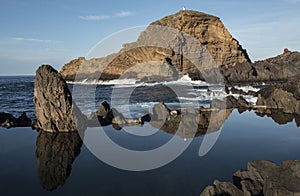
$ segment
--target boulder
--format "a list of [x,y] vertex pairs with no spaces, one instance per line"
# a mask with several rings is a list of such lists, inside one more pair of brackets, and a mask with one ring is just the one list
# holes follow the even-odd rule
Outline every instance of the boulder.
[[38,129],[50,132],[66,132],[81,131],[85,130],[86,126],[86,118],[81,112],[76,105],[72,100],[71,94],[65,81],[56,70],[49,65],[41,65],[36,72],[36,76],[34,80],[34,100],[35,112],[37,119],[37,125]]
[[20,127],[28,127],[32,126],[32,120],[28,117],[27,116],[25,112],[23,112],[21,116],[17,118],[17,126]]
[[17,124],[17,119],[12,115],[8,113],[0,112],[0,125],[3,127],[8,128],[15,127]]
[[168,119],[170,115],[170,111],[168,107],[162,102],[155,104],[153,108],[153,118],[151,119],[160,120],[166,120]]
[[110,105],[105,101],[100,104],[96,113],[96,115],[102,117],[102,118],[106,118],[108,117],[110,112],[111,112]]
[[250,161],[247,166],[247,171],[240,170],[234,173],[233,178],[233,183],[227,182],[223,182],[215,181],[213,186],[207,186],[201,194],[202,196],[233,195],[247,195],[252,196],[265,195],[280,196],[284,195],[287,196],[300,195],[300,189],[299,185],[300,181],[300,161],[296,160],[291,160],[283,162],[282,164],[278,166],[274,163],[270,161],[263,160],[259,161]]
[[286,82],[283,84],[272,86],[262,89],[258,92],[258,97],[256,105],[262,105],[266,106],[267,109],[272,109],[281,110],[285,113],[292,114],[300,114],[300,85],[299,76],[295,77],[296,78],[291,78]]
[[236,196],[244,196],[243,192],[240,190],[235,186],[232,183],[228,182],[221,182],[217,180],[216,179],[213,183],[213,185],[211,186],[206,187],[202,193],[201,192],[200,196]]
[[214,98],[211,102],[211,108],[224,109],[229,109],[238,108],[239,106],[238,100],[233,96],[232,95],[225,97],[223,100],[215,99]]

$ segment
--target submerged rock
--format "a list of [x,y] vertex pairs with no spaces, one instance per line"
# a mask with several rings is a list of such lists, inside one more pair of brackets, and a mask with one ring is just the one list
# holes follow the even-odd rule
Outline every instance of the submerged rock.
[[50,132],[69,132],[81,130],[85,130],[86,126],[86,118],[77,107],[73,101],[71,94],[65,81],[56,70],[49,65],[41,65],[36,72],[36,76],[34,80],[34,100],[35,112],[37,119],[37,127],[42,130]]

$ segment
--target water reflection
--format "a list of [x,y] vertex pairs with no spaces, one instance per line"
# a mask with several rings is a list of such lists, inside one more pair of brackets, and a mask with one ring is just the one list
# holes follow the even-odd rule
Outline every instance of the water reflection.
[[[79,155],[82,144],[82,140],[77,132],[65,133],[56,133],[56,134],[40,131],[36,141],[36,153],[38,174],[41,184],[44,189],[52,191],[58,187],[64,185],[71,172],[72,164],[78,155]],[[202,136],[206,134],[208,129],[211,131],[219,131],[223,125],[232,113],[233,109],[226,109],[216,110],[201,108],[203,109],[183,109],[178,115],[168,116],[166,119],[164,115],[155,114],[157,116],[153,116],[149,123],[153,127],[170,134],[176,135],[182,138],[190,138]],[[273,119],[277,124],[282,125],[295,121],[298,128],[300,125],[300,115],[287,114],[282,112],[281,110],[256,110],[255,114],[258,116],[263,117],[267,116]],[[196,126],[196,132],[195,129],[195,124]]]
[[[281,111],[283,110],[271,110],[261,111],[259,110],[255,112],[257,116],[263,117],[266,116],[272,118],[276,124],[283,125],[288,123],[293,122],[294,119],[295,121],[295,123],[298,128],[300,125],[300,115],[292,114],[288,114]],[[298,112],[299,114],[300,112],[300,111]]]
[[64,185],[67,179],[70,174],[72,168],[72,164],[76,157],[79,155],[82,144],[82,140],[77,132],[67,133],[56,133],[56,134],[40,131],[37,138],[36,143],[36,154],[38,174],[42,187],[47,190],[53,190],[60,186]]
[[182,138],[191,138],[200,136],[205,135],[208,129],[211,131],[216,131],[220,130],[222,126],[232,112],[231,108],[227,110],[226,109],[217,111],[206,109],[186,109],[182,111],[181,110],[181,114],[166,120],[158,120],[150,121],[150,124],[154,127],[171,134],[174,134]]

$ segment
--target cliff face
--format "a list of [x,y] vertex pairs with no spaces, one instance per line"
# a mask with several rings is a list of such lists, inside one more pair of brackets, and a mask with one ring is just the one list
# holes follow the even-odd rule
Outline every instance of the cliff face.
[[151,23],[151,25],[158,25],[171,27],[177,29],[194,37],[207,49],[215,61],[218,66],[234,66],[238,63],[246,62],[250,62],[247,52],[242,47],[236,39],[234,39],[218,17],[195,11],[181,11],[175,14],[165,17],[160,20]]
[[[221,67],[235,66],[238,63],[251,62],[246,52],[230,34],[224,26],[219,18],[203,13],[195,11],[180,11],[177,13],[163,18],[154,22],[141,34],[136,42],[125,45],[119,52],[106,57],[87,60],[83,58],[76,59],[65,65],[59,73],[67,80],[74,80],[76,73],[80,72],[76,79],[84,79],[84,78],[105,80],[118,78],[124,74],[127,78],[128,76],[141,78],[146,77],[153,72],[152,76],[156,77],[158,72],[160,72],[161,67],[151,65],[160,62],[168,66],[174,67],[178,72],[166,77],[173,78],[182,74],[188,74],[194,79],[204,79],[202,74],[199,71],[199,66],[195,67],[195,62],[201,64],[200,69],[216,68]],[[140,69],[134,70],[135,65],[148,64],[143,66],[146,75],[138,73]],[[188,58],[184,53],[196,53],[196,55]],[[193,37],[194,40],[187,40],[186,35]],[[214,62],[210,62],[213,58]]]
[[240,63],[233,67],[226,68],[224,67],[221,68],[221,71],[225,78],[226,82],[233,84],[245,85],[252,84],[256,84],[267,83],[271,84],[275,82],[285,82],[290,78],[300,74],[300,53],[298,52],[285,51],[284,53],[275,57],[253,63]]

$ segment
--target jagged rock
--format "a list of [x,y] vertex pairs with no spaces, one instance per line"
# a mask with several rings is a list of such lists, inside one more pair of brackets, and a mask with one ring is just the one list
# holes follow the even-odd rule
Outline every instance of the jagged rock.
[[0,125],[3,127],[8,128],[15,127],[17,123],[17,119],[12,115],[7,113],[1,112],[0,113]]
[[126,120],[124,116],[114,108],[112,108],[112,112],[114,117],[113,116],[112,123],[113,124],[115,124],[120,126],[121,127],[125,125],[126,125]]
[[97,113],[96,111],[97,116],[102,116],[100,117],[106,118],[108,117],[110,112],[111,112],[110,105],[105,101],[101,103],[98,108]]
[[27,116],[25,112],[23,112],[21,116],[17,118],[17,126],[20,127],[28,127],[32,126],[32,120],[28,117]]
[[77,132],[65,133],[52,133],[40,131],[37,138],[36,143],[36,154],[38,174],[42,187],[47,190],[53,190],[60,186],[64,185],[67,179],[71,172],[73,160],[79,155],[82,144],[82,140]]
[[8,113],[0,112],[0,126],[7,128],[18,127],[32,127],[34,130],[34,127],[33,120],[32,120],[28,117],[27,116],[25,112],[23,112],[21,116],[17,118],[12,115]]
[[226,97],[222,100],[217,99],[213,99],[211,102],[211,108],[224,109],[229,109],[238,108],[239,106],[238,102],[236,98],[233,96],[231,95]]
[[205,188],[203,192],[199,195],[202,196],[232,196],[244,196],[243,192],[240,190],[235,186],[231,183],[227,182],[221,182],[217,180],[216,179],[213,183],[213,186],[209,186]]
[[85,130],[86,126],[86,118],[72,101],[72,97],[67,85],[64,79],[58,74],[56,70],[49,65],[41,65],[36,72],[36,76],[34,80],[34,100],[35,112],[37,119],[37,127],[42,130],[50,132],[66,132],[79,131]]
[[170,115],[170,111],[168,107],[162,102],[159,103],[154,105],[153,110],[153,119],[158,120],[166,120],[168,119]]
[[[234,66],[238,63],[251,62],[246,52],[239,43],[228,31],[218,17],[195,11],[187,10],[189,11],[181,11],[177,13],[163,18],[150,24],[150,25],[145,31],[141,33],[137,41],[129,44],[124,44],[124,46],[118,53],[112,54],[106,57],[87,60],[83,58],[76,59],[64,65],[60,72],[63,77],[69,80],[80,79],[90,78],[91,79],[100,79],[105,80],[118,78],[123,75],[126,77],[144,78],[152,81],[154,76],[155,80],[162,77],[166,80],[177,78],[180,74],[188,74],[194,79],[204,79],[204,75],[215,75],[212,70],[219,72],[218,68],[222,66],[226,67],[230,66]],[[202,59],[203,65],[209,67],[212,63],[201,56],[206,52],[214,61],[215,67],[210,67],[209,71],[205,72],[206,67],[201,68],[201,73],[198,68],[188,59],[182,55],[182,51],[186,51],[190,53],[196,52],[199,54],[196,58]],[[201,49],[195,48],[195,44],[189,43],[183,34],[188,35],[199,42]],[[160,32],[153,31],[153,28],[161,28]],[[173,29],[170,32],[165,29]]]
[[246,63],[238,63],[235,67],[231,67],[227,68],[223,67],[222,66],[221,71],[224,76],[227,83],[232,85],[236,84],[237,85],[252,85],[266,83],[270,84],[288,80],[289,78],[300,74],[300,52],[288,52],[262,61],[258,61],[254,63],[244,62]]
[[261,160],[263,161],[250,161],[247,166],[247,171],[240,170],[234,173],[233,178],[233,183],[220,183],[217,181],[214,182],[214,186],[207,186],[201,194],[202,196],[211,195],[247,195],[251,196],[264,195],[280,196],[283,195],[287,196],[292,195],[300,195],[300,189],[299,185],[300,181],[300,161],[295,160],[291,160],[283,162],[282,164],[278,166],[274,163],[269,161]]
[[258,92],[258,97],[256,105],[264,105],[269,109],[274,109],[281,110],[285,113],[294,114],[300,114],[300,87],[299,76],[298,76],[294,78],[290,78],[286,83],[274,86],[272,86],[262,89]]

